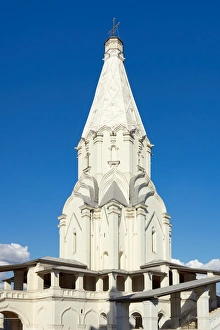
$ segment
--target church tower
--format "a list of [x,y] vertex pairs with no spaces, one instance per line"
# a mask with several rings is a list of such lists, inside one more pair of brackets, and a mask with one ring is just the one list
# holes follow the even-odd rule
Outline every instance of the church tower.
[[71,195],[65,203],[62,214],[59,218],[60,238],[60,257],[80,261],[92,270],[120,269],[129,271],[139,269],[142,265],[155,260],[171,261],[171,230],[170,219],[163,201],[157,193],[151,178],[151,151],[153,146],[147,136],[129,84],[124,64],[123,42],[116,36],[111,36],[105,43],[104,63],[98,83],[92,105],[80,140],[77,147],[78,157],[78,180]]

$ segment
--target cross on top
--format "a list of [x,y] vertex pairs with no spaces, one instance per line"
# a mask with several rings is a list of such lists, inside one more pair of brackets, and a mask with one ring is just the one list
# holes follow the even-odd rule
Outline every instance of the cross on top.
[[117,24],[115,24],[115,20],[117,19],[113,18],[113,26],[112,29],[107,33],[110,34],[112,36],[116,35],[117,29],[120,23],[119,21]]

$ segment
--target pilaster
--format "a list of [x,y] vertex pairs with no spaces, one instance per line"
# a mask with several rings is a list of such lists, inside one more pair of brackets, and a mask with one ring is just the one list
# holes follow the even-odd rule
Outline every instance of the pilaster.
[[147,210],[147,206],[141,204],[137,204],[139,205],[136,205],[136,214],[137,228],[136,226],[137,233],[136,242],[134,264],[134,268],[137,269],[142,265],[145,263],[145,253],[146,249],[145,236],[145,223]]
[[83,224],[84,222],[83,227],[85,235],[84,250],[85,248],[84,254],[85,252],[85,262],[88,267],[91,268],[91,212],[93,209],[87,205],[83,205],[81,208],[81,217]]
[[133,155],[135,151],[134,150],[134,139],[133,135],[129,132],[125,132],[123,133],[123,137],[124,149],[125,147],[124,153],[125,161],[123,165],[127,167],[127,172],[134,173],[133,162],[133,158],[135,158],[131,155]]
[[83,152],[82,144],[84,140],[85,139],[81,139],[77,147],[74,148],[77,150],[78,166],[78,177],[81,176],[82,171],[83,167],[82,160],[82,150]]
[[119,265],[119,239],[118,235],[119,227],[119,218],[121,209],[117,202],[112,202],[108,204],[107,208],[108,212],[109,224],[109,263],[108,268],[111,269],[118,269]]
[[171,216],[169,214],[165,213],[163,213],[163,220],[164,234],[165,238],[164,243],[163,255],[164,260],[170,260],[171,258],[171,227],[170,220]]
[[128,232],[128,236],[126,240],[126,249],[128,257],[126,260],[126,268],[131,270],[132,268],[133,270],[133,264],[136,253],[134,253],[134,234],[133,230],[134,226],[135,210],[136,209],[132,207],[130,208],[126,208],[125,210],[125,214],[127,222],[128,229],[127,232]]
[[[94,137],[93,139],[94,143],[94,152],[93,156],[94,160],[94,163],[93,168],[95,165],[96,171],[95,169],[95,173],[97,173],[98,177],[99,177],[101,173],[102,173],[102,169],[103,151],[102,152],[103,144],[103,134],[101,133],[97,133]],[[99,178],[98,179],[97,177],[98,180],[99,182]],[[97,161],[98,160],[100,161]]]
[[101,209],[97,209],[95,208],[92,213],[91,226],[91,269],[96,270],[101,269],[103,268],[101,262],[101,252],[103,247],[101,245],[99,231],[99,226],[101,219]]
[[62,215],[58,217],[58,219],[60,222],[58,226],[59,230],[60,240],[60,256],[61,258],[65,257],[65,235],[66,221],[67,215],[63,214]]
[[147,150],[147,162],[146,166],[148,175],[151,179],[151,164],[152,148],[154,146],[149,143],[147,143],[146,152]]

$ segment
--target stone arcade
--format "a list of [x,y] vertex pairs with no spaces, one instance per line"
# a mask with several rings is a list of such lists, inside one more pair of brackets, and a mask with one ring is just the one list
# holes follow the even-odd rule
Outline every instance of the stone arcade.
[[[77,147],[78,157],[78,180],[71,195],[66,202],[59,220],[60,240],[60,258],[47,257],[34,260],[21,264],[1,266],[0,272],[13,271],[13,277],[4,280],[4,288],[0,290],[0,329],[11,330],[19,329],[30,330],[46,329],[67,330],[83,329],[88,330],[123,330],[143,328],[147,330],[196,328],[201,330],[220,329],[220,311],[216,294],[216,283],[220,281],[220,272],[214,271],[188,268],[171,262],[171,226],[169,214],[151,179],[151,151],[153,146],[147,136],[130,87],[124,66],[123,42],[116,36],[111,36],[105,43],[104,63],[91,108],[80,140]],[[203,274],[204,278],[196,279],[197,273]]]

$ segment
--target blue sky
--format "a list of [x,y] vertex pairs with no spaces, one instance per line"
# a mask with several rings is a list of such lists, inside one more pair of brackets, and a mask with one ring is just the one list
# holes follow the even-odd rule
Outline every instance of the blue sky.
[[58,256],[59,251],[58,217],[62,212],[63,204],[71,192],[77,179],[77,160],[74,148],[79,140],[90,108],[98,78],[102,67],[103,45],[111,28],[113,16],[120,22],[119,35],[124,43],[125,65],[135,99],[149,138],[154,145],[152,164],[152,178],[172,217],[173,231],[172,237],[173,257],[185,263],[196,258],[203,264],[220,257],[219,209],[220,159],[219,145],[220,137],[219,123],[220,119],[220,44],[219,1],[161,1],[117,2],[85,1],[78,5],[71,1],[12,1],[0,3],[0,111],[1,119],[0,142],[1,153],[0,180],[1,219],[0,260],[7,255],[1,248],[17,244],[19,255],[29,252],[31,259],[48,255]]

